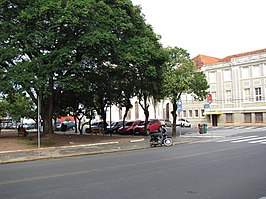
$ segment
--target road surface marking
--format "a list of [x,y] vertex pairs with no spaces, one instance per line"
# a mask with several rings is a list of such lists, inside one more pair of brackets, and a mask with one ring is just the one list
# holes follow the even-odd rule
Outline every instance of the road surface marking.
[[266,138],[266,137],[253,137],[255,138],[242,139],[234,141],[232,141],[232,143],[236,143],[245,142],[249,141],[262,139]]
[[238,136],[240,137],[235,137],[223,140],[219,141],[216,142],[225,142],[232,141],[242,139],[252,138],[257,137],[259,136],[246,136],[248,137]]

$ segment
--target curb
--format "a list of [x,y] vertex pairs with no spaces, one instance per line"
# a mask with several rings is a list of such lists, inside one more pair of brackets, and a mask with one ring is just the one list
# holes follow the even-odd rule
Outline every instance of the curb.
[[[131,140],[126,143],[114,142],[97,143],[91,144],[86,144],[69,146],[53,147],[35,149],[31,149],[11,151],[0,152],[0,164],[14,163],[32,161],[36,160],[53,159],[68,157],[74,157],[86,155],[94,155],[99,154],[119,152],[136,150],[140,150],[150,148],[150,146],[147,139],[143,138],[141,139]],[[174,145],[194,143],[199,142],[185,140],[183,141],[178,140],[174,140]],[[201,138],[200,136],[196,138]]]
[[[101,143],[87,144],[68,146],[56,147],[52,147],[36,149],[31,149],[11,151],[0,152],[0,164],[23,162],[37,160],[66,157],[72,157],[84,155],[91,155],[116,152],[124,151],[137,150],[144,149],[149,147],[149,145],[144,145],[145,139],[140,139],[138,140],[131,140],[126,144],[118,142],[111,142]],[[143,142],[142,146],[135,145],[135,143],[139,143]],[[127,146],[129,142],[132,146]]]

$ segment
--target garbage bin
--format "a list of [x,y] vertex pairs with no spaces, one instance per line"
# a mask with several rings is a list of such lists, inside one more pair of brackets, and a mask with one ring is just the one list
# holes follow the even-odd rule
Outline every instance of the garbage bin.
[[199,134],[203,134],[203,128],[202,124],[198,124],[198,126]]
[[203,125],[203,133],[206,134],[207,132],[207,124],[205,122]]

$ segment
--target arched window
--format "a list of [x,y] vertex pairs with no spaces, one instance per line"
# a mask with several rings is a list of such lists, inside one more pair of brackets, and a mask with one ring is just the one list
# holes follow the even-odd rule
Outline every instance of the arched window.
[[127,115],[126,119],[129,120],[131,120],[131,109],[130,109],[127,114]]
[[122,110],[123,109],[119,108],[119,120],[122,120]]
[[167,103],[166,106],[166,118],[164,119],[169,120],[170,118],[170,112],[169,103]]
[[139,119],[139,105],[137,101],[135,103],[135,119]]

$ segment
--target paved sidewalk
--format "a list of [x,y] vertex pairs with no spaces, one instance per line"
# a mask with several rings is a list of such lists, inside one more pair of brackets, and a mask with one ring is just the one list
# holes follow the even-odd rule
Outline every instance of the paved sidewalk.
[[[12,163],[19,162],[29,161],[42,159],[55,158],[68,157],[84,155],[89,155],[105,153],[117,152],[121,151],[138,150],[143,149],[150,148],[149,139],[151,138],[148,137],[144,138],[139,138],[133,139],[127,143],[111,142],[91,144],[77,145],[70,146],[64,147],[50,147],[37,149],[12,151],[0,152],[0,164]],[[174,144],[180,144],[198,142],[205,141],[210,138],[197,135],[189,136],[183,136],[174,138]]]

